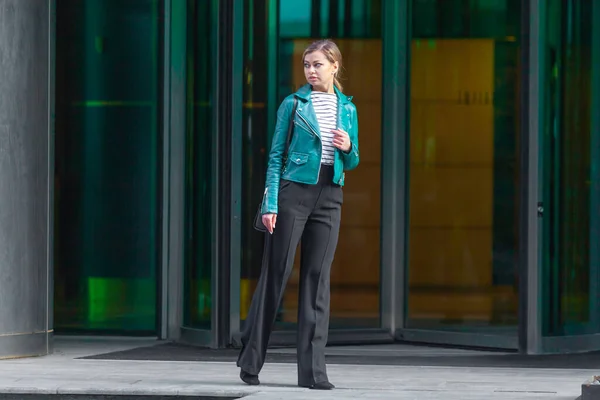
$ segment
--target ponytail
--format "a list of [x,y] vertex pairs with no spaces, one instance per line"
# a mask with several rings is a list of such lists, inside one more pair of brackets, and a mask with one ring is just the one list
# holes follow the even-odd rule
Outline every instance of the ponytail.
[[343,87],[341,83],[339,77],[338,79],[338,74],[337,71],[334,75],[334,85],[338,88],[340,92],[343,92]]

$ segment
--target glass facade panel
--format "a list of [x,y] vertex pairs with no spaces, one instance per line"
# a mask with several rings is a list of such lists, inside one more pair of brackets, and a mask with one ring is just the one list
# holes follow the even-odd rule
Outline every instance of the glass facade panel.
[[[399,48],[400,63],[409,60],[409,81],[392,82],[401,94],[407,86],[410,113],[407,155],[408,181],[406,298],[394,305],[405,308],[404,328],[441,331],[516,334],[518,322],[518,256],[521,251],[538,251],[541,259],[543,337],[541,348],[589,340],[580,336],[564,340],[559,336],[600,334],[600,112],[600,54],[600,1],[548,0],[534,4],[542,23],[541,45],[542,69],[530,71],[532,80],[543,74],[540,114],[526,116],[532,121],[522,121],[521,52],[521,0],[410,0],[393,0],[411,10],[410,58]],[[217,36],[214,6],[220,5],[222,17],[231,11],[231,2],[192,0],[170,2],[172,30],[163,32],[163,0],[61,0],[56,2],[55,229],[54,241],[55,323],[56,332],[156,334],[162,191],[162,66],[169,60],[172,69],[185,71],[185,90],[168,95],[185,97],[185,166],[185,226],[170,244],[184,248],[182,311],[184,326],[209,331],[213,312],[212,251],[225,238],[211,237],[214,148],[227,154],[228,140],[215,144],[215,118],[229,115],[236,106],[237,93],[215,105],[214,81],[229,82],[236,70],[213,70]],[[305,83],[300,57],[305,46],[317,38],[334,38],[344,55],[343,86],[359,108],[361,165],[348,175],[340,239],[331,277],[331,328],[380,328],[380,302],[390,306],[392,299],[380,298],[381,194],[382,136],[382,68],[382,0],[244,0],[243,81],[233,89],[243,88],[243,168],[231,181],[242,182],[240,317],[244,321],[261,267],[263,236],[252,229],[252,219],[262,194],[276,111],[283,98]],[[541,157],[541,248],[518,249],[521,210],[519,189],[522,122],[540,123],[540,147],[526,150]],[[279,330],[295,329],[299,270],[299,250],[275,326]],[[236,22],[218,32],[225,47],[237,26]],[[162,36],[174,38],[170,44],[171,60],[164,59]],[[218,343],[226,343],[229,333],[224,329]]]
[[244,1],[244,30],[243,111],[243,144],[242,191],[244,200],[242,202],[242,260],[240,290],[240,316],[243,321],[246,317],[254,290],[260,274],[263,243],[263,237],[252,228],[252,220],[259,202],[262,197],[264,188],[264,179],[262,171],[266,171],[267,158],[266,153],[268,122],[266,106],[269,92],[275,83],[273,78],[268,79],[268,67],[270,60],[267,59],[269,17],[268,2],[264,1]]
[[162,2],[155,0],[62,0],[57,2],[56,63],[55,248],[55,325],[57,331],[131,332],[138,334],[156,333],[158,241],[159,179],[161,56],[160,39]]
[[588,334],[600,332],[600,322],[598,294],[600,259],[600,168],[600,128],[597,115],[599,97],[598,84],[600,69],[600,17],[600,4],[590,1],[548,0],[546,35],[546,87],[548,91],[545,101],[546,131],[543,138],[544,180],[544,264],[545,292],[544,335]]
[[[381,59],[381,1],[318,0],[269,2],[264,0],[247,0],[245,4],[244,87],[244,131],[243,205],[243,248],[240,317],[245,319],[260,271],[263,246],[263,236],[251,228],[257,202],[262,198],[269,149],[275,118],[275,111],[284,98],[305,83],[301,58],[304,49],[311,41],[324,37],[334,38],[344,56],[344,92],[352,96],[359,112],[361,160],[360,166],[348,175],[344,192],[343,215],[338,248],[331,274],[331,328],[379,327],[380,209],[381,129]],[[276,324],[276,329],[294,329],[297,317],[299,250],[294,268],[287,287]]]
[[517,261],[518,251],[519,109],[520,59],[519,41],[521,0],[472,1],[452,0],[413,0],[410,84],[408,288],[406,327],[412,328],[516,334],[518,291]]
[[[213,102],[211,89],[215,74],[211,52],[213,38],[212,0],[187,0],[187,23],[187,65],[186,128],[186,214],[184,300],[184,326],[202,329],[211,329],[211,312],[212,306],[211,283],[211,183]],[[175,47],[172,51],[182,51],[185,49]]]

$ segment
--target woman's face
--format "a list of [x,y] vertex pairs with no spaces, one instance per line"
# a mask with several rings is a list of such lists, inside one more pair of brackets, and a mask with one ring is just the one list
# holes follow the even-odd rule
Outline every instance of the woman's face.
[[333,88],[334,76],[338,69],[338,62],[331,63],[321,51],[316,51],[306,55],[304,61],[304,72],[307,80],[315,89],[320,90],[328,91]]

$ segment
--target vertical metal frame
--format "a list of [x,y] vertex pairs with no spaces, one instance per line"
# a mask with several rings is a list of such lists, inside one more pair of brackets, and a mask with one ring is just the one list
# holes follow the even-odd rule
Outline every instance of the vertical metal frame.
[[170,160],[168,157],[169,141],[169,126],[170,120],[168,111],[169,109],[170,83],[170,32],[171,0],[164,0],[163,23],[163,74],[163,118],[162,141],[163,145],[162,166],[163,169],[162,174],[163,179],[162,186],[161,250],[160,275],[160,305],[159,309],[160,315],[160,325],[158,329],[160,339],[165,339],[169,337],[169,316],[170,312],[168,268],[168,235],[169,231],[168,226],[169,193],[168,178],[168,167]]
[[[217,132],[220,128],[219,123],[218,112],[221,111],[221,97],[219,91],[219,86],[223,78],[220,68],[221,64],[219,48],[223,46],[221,42],[219,26],[221,22],[219,18],[220,12],[220,5],[218,1],[212,1],[211,4],[212,21],[218,22],[211,28],[214,35],[211,41],[211,52],[214,56],[212,62],[211,68],[213,72],[213,84],[211,88],[211,97],[213,100],[213,111],[211,125],[212,129],[211,134],[211,152],[212,156],[211,169],[211,188],[210,192],[211,200],[211,282],[211,296],[212,300],[211,315],[211,326],[210,339],[213,348],[216,340],[218,340],[218,319],[219,315],[218,310],[220,306],[219,298],[220,294],[219,286],[217,281],[220,277],[219,271],[214,267],[222,261],[219,252],[219,234],[220,234],[218,213],[220,209],[219,204],[220,197],[219,194],[220,185],[218,172],[221,156],[220,158]],[[213,274],[217,271],[217,275]]]
[[162,299],[160,337],[176,340],[180,338],[180,331],[183,321],[183,290],[185,223],[185,143],[186,121],[185,117],[186,105],[186,38],[187,23],[185,0],[164,0],[165,16],[164,39],[163,142],[163,192],[161,290]]
[[[537,183],[533,182],[534,186],[530,186],[528,169],[529,163],[529,139],[530,135],[529,124],[530,117],[529,112],[530,105],[529,100],[530,64],[531,37],[530,32],[531,20],[531,0],[522,1],[521,32],[521,64],[520,73],[522,90],[520,99],[521,103],[520,140],[520,151],[519,214],[519,263],[518,267],[519,283],[518,334],[518,345],[520,353],[527,353],[528,333],[528,312],[527,308],[529,291],[528,284],[528,272],[530,243],[528,214],[527,209],[528,200],[531,196],[532,188],[536,188]],[[533,247],[537,248],[535,236]],[[533,196],[537,199],[537,189]]]
[[382,140],[386,145],[382,147],[381,262],[381,289],[380,293],[381,315],[381,328],[395,336],[398,330],[404,327],[406,259],[406,234],[408,227],[407,212],[407,185],[408,167],[407,152],[409,133],[409,111],[408,102],[410,91],[409,71],[410,67],[410,0],[393,0],[382,3],[383,11],[383,76],[382,83],[383,103]]
[[227,344],[233,343],[234,337],[240,330],[240,296],[242,237],[242,170],[243,142],[242,131],[243,111],[242,107],[243,99],[243,81],[244,45],[243,37],[244,31],[244,2],[233,1],[233,20],[231,25],[232,33],[231,109],[231,211],[230,244],[230,275],[229,309],[225,311],[229,317],[229,330],[227,334]]
[[540,253],[542,246],[542,222],[538,215],[538,204],[543,198],[541,179],[543,175],[543,159],[539,155],[542,148],[540,140],[544,132],[543,103],[544,62],[543,53],[543,39],[545,23],[545,9],[544,0],[530,0],[523,2],[522,51],[523,64],[521,71],[523,82],[522,104],[523,112],[521,127],[521,149],[520,246],[519,274],[520,278],[519,293],[519,352],[530,354],[538,354],[541,350],[542,315],[541,302],[541,275],[543,258]]
[[233,334],[239,330],[239,297],[241,258],[241,198],[242,138],[241,134],[242,114],[243,34],[243,2],[232,0],[213,0],[213,20],[218,22],[215,27],[215,38],[212,42],[215,61],[214,68],[216,76],[212,90],[215,107],[213,126],[212,203],[213,228],[212,233],[213,248],[212,271],[212,318],[211,347],[225,347],[231,343]]
[[[591,25],[592,29],[591,49],[592,53],[591,66],[591,110],[600,110],[600,4],[597,2],[592,2],[592,21]],[[600,171],[596,166],[600,160],[596,160],[595,166],[592,158],[591,180],[592,186],[591,188],[590,223],[592,227],[590,234],[591,238],[596,237],[600,237],[600,215],[596,212],[600,198]],[[593,242],[589,244],[591,248],[590,257],[590,294],[599,293],[600,289],[600,243]],[[597,297],[590,296],[589,304],[593,326],[600,331],[600,305]],[[600,132],[600,113],[596,112],[591,112],[591,132]],[[600,149],[600,134],[592,134],[591,149]]]
[[46,291],[47,295],[46,304],[46,311],[45,315],[46,319],[46,354],[53,353],[54,308],[54,197],[55,153],[55,76],[56,54],[56,0],[48,0],[48,113],[47,120],[48,128],[48,159],[47,222],[47,238]]
[[212,299],[211,316],[211,328],[210,339],[212,347],[218,341],[219,329],[219,308],[221,305],[220,298],[221,294],[219,282],[218,281],[221,277],[221,272],[215,267],[222,262],[219,245],[222,238],[220,238],[221,230],[219,224],[219,212],[221,208],[219,202],[221,200],[220,193],[221,184],[219,178],[218,170],[220,166],[222,156],[219,151],[219,139],[217,133],[221,128],[219,121],[219,113],[222,112],[222,98],[219,88],[224,78],[222,72],[221,48],[225,45],[222,41],[221,34],[221,19],[220,21],[221,5],[219,1],[212,1],[211,8],[212,20],[217,22],[213,28],[213,37],[211,41],[211,53],[214,55],[211,67],[214,73],[213,84],[211,88],[212,98],[214,102],[213,107],[211,139],[211,150],[212,154],[211,173],[211,189],[210,193],[211,199],[211,295]]
[[[267,0],[267,10],[268,16],[267,25],[267,39],[268,45],[267,56],[268,60],[267,67],[267,75],[270,79],[268,84],[267,101],[267,128],[269,133],[274,132],[276,120],[276,115],[278,104],[278,86],[279,78],[278,74],[277,61],[279,53],[279,0]],[[243,52],[243,47],[239,50]]]

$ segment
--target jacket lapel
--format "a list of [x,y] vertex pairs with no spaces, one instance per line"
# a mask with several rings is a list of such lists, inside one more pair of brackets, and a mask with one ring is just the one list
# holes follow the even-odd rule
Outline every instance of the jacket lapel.
[[[301,101],[299,102],[297,111],[304,119],[311,129],[313,129],[319,137],[321,136],[315,110],[314,109],[311,99],[312,88],[310,84],[304,84],[295,94]],[[347,112],[346,105],[352,100],[352,96],[347,96],[340,91],[336,86],[334,89],[338,99],[337,116],[337,125],[346,131],[348,130],[349,120],[346,116]]]
[[348,131],[349,127],[349,118],[347,118],[347,111],[346,106],[351,100],[353,96],[347,96],[340,91],[336,86],[334,89],[336,93],[338,99],[337,116],[337,123],[338,127],[341,127],[344,131]]
[[310,85],[306,84],[299,89],[296,93],[296,96],[301,100],[298,105],[297,112],[304,120],[315,133],[320,137],[320,131],[314,108],[311,99],[311,93],[312,89]]

